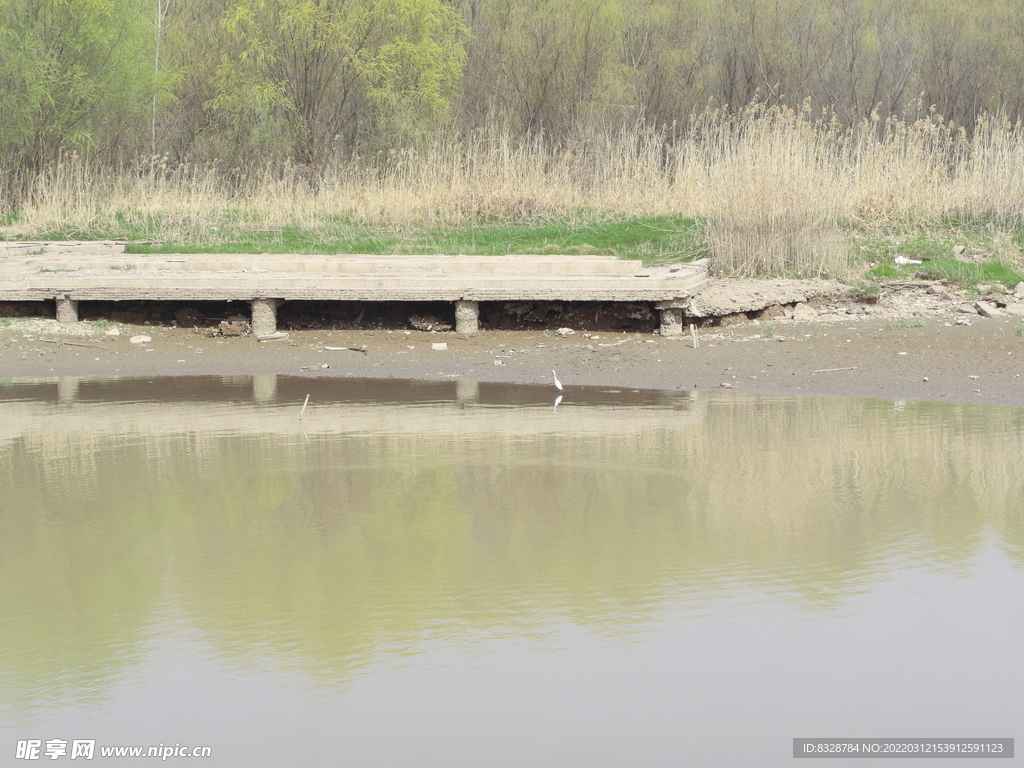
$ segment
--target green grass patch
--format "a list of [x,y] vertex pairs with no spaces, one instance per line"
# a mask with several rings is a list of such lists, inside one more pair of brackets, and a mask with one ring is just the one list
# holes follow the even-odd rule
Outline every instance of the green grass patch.
[[345,253],[367,255],[400,254],[423,255],[465,254],[469,255],[578,254],[610,255],[652,263],[686,261],[707,255],[701,222],[691,218],[660,216],[635,219],[606,219],[578,222],[554,220],[539,224],[532,222],[484,222],[457,227],[414,230],[410,231],[360,226],[343,219],[317,231],[292,228],[268,230],[221,228],[196,242],[167,241],[156,245],[136,243],[127,245],[126,252],[134,254],[206,253],[261,254],[287,253],[332,255]]
[[919,327],[924,327],[926,322],[922,319],[914,318],[900,318],[890,322],[888,326],[891,329],[895,329]]
[[1024,236],[1024,221],[1019,217],[988,215],[945,215],[934,218],[910,222],[881,221],[866,227],[856,220],[846,220],[841,224],[845,230],[856,234],[866,250],[874,250],[895,255],[894,249],[912,258],[924,257],[933,258],[948,256],[955,245],[963,245],[969,253],[992,252],[1000,248],[1019,247]]
[[970,264],[951,259],[937,259],[917,265],[898,265],[890,263],[881,263],[870,269],[866,275],[869,279],[881,281],[892,280],[942,280],[956,283],[964,287],[974,289],[979,284],[999,284],[1010,289],[1024,279],[1024,274],[1006,262],[996,259],[977,264]]
[[866,277],[873,280],[904,279],[911,279],[913,276],[913,272],[908,272],[905,267],[887,263],[880,263],[873,267],[867,272]]
[[1002,260],[992,260],[977,264],[969,264],[950,259],[939,259],[920,265],[916,271],[925,279],[946,280],[966,286],[975,286],[980,283],[997,283],[1011,288],[1024,279],[1024,275]]
[[[907,279],[947,280],[969,288],[981,283],[1000,283],[1009,287],[1019,282],[1024,264],[1024,227],[1018,218],[1011,217],[951,215],[912,225],[875,228],[865,231],[850,223],[846,229],[854,244],[854,250],[864,262],[873,265],[864,277],[877,281]],[[954,248],[960,246],[967,257],[980,257],[980,264],[962,262],[954,257]],[[898,265],[894,263],[897,256],[923,261],[918,265]]]
[[852,297],[858,300],[865,301],[877,301],[881,293],[881,288],[876,284],[863,283],[853,288],[850,292]]

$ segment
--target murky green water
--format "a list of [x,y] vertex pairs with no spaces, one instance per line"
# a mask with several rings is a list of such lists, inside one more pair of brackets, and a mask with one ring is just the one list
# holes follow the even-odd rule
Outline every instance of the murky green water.
[[424,384],[260,378],[15,382],[0,387],[0,765],[12,764],[18,740],[96,739],[95,765],[139,762],[99,756],[100,745],[210,745],[209,766],[790,766],[794,736],[1019,736],[1024,670],[1024,410],[973,405],[571,389],[555,410],[553,389],[459,383]]

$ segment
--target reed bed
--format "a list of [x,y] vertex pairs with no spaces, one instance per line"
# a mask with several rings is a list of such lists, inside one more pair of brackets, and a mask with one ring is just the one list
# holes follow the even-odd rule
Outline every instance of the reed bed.
[[516,140],[498,130],[439,139],[428,148],[353,159],[314,176],[292,164],[244,171],[154,159],[130,168],[100,168],[74,154],[35,176],[22,192],[3,191],[2,208],[16,211],[19,226],[38,232],[126,234],[187,243],[212,243],[241,229],[333,231],[344,225],[390,228],[456,227],[484,220],[587,220],[595,217],[692,216],[706,220],[706,238],[719,272],[735,274],[842,274],[850,262],[848,228],[903,226],[950,217],[980,218],[1015,228],[1024,210],[1024,125],[986,114],[969,131],[934,114],[913,122],[877,117],[850,128],[810,110],[754,105],[740,112],[712,111],[693,118],[686,127],[657,130],[640,124],[619,131],[587,131],[573,141],[554,144],[541,135]]

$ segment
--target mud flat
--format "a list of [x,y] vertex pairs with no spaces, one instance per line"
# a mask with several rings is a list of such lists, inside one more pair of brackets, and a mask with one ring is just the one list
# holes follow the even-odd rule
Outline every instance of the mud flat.
[[[1001,312],[990,318],[966,311],[963,297],[913,286],[883,292],[876,304],[863,304],[845,296],[819,297],[802,304],[807,320],[787,319],[794,309],[779,306],[771,319],[750,320],[744,312],[706,320],[694,349],[692,336],[669,340],[650,332],[601,329],[596,326],[561,336],[552,323],[522,330],[484,330],[472,335],[416,330],[400,320],[367,328],[346,328],[347,320],[326,328],[283,327],[283,338],[264,343],[249,335],[223,336],[220,327],[190,328],[102,321],[64,325],[42,318],[7,318],[0,327],[0,377],[235,375],[263,374],[530,383],[551,387],[553,368],[566,386],[567,400],[574,386],[646,389],[713,389],[721,391],[806,394],[1024,405],[1024,318]],[[148,341],[131,343],[138,336],[150,337]]]

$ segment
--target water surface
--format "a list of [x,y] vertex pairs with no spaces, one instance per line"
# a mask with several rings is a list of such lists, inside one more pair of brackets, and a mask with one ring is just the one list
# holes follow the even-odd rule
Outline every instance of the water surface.
[[791,765],[793,737],[1017,737],[1024,669],[1024,409],[864,400],[570,388],[556,409],[552,387],[240,377],[9,382],[0,388],[0,756],[3,765],[21,739],[95,739],[98,745],[209,744],[216,766],[681,766]]

